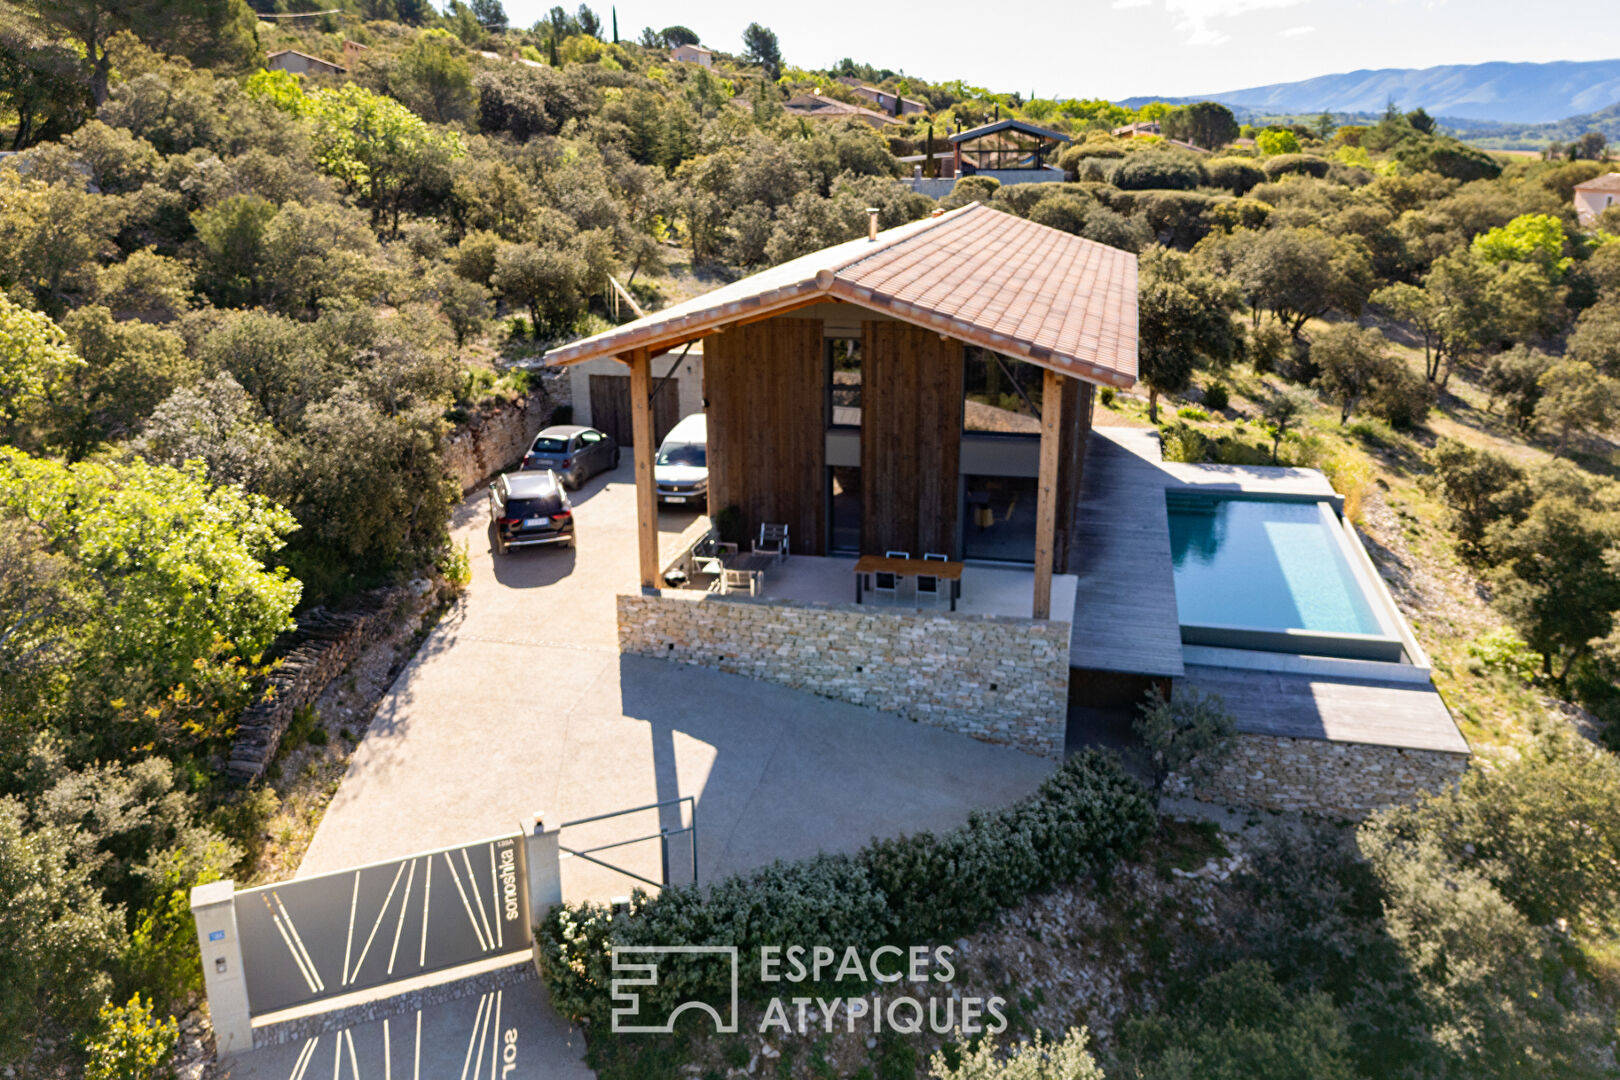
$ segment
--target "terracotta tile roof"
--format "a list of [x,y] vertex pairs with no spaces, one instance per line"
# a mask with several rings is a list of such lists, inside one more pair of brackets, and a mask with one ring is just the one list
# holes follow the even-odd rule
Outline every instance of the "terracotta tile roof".
[[551,350],[545,362],[560,366],[645,348],[660,352],[714,332],[737,320],[763,317],[823,300],[845,301],[1091,382],[1130,387],[1137,376],[1137,256],[974,203],[944,214],[812,253],[603,333]]
[[1576,185],[1574,190],[1581,191],[1616,192],[1620,194],[1620,173],[1610,173]]

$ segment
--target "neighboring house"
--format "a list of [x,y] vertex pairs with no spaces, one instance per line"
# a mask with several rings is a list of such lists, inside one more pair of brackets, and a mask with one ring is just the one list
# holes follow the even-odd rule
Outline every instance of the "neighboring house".
[[814,119],[828,119],[832,120],[849,119],[858,120],[878,129],[901,122],[888,114],[858,106],[822,95],[818,89],[811,93],[797,94],[783,104],[784,111],[791,115]]
[[271,70],[284,71],[295,74],[318,74],[340,76],[346,73],[346,67],[294,50],[281,50],[269,54],[266,60],[266,67]]
[[362,53],[369,51],[369,46],[350,40],[346,39],[343,44],[344,61],[348,69],[352,71],[358,64]]
[[1152,136],[1160,136],[1162,132],[1160,121],[1142,121],[1115,128],[1111,133],[1116,137],[1130,138]]
[[883,112],[896,116],[927,113],[928,109],[926,103],[912,99],[906,99],[894,93],[864,84],[858,83],[851,87],[853,93],[865,100],[872,103]]
[[1065,179],[1064,171],[1046,163],[1061,145],[1071,141],[1069,136],[1015,119],[1005,119],[950,135],[948,140],[954,151],[953,165],[957,176],[983,175],[995,178],[1003,184],[1060,181]]
[[695,63],[705,67],[713,67],[712,51],[698,45],[688,44],[682,44],[670,49],[670,57],[672,61]]
[[1604,210],[1620,204],[1620,173],[1610,173],[1576,185],[1574,189],[1573,200],[1579,224],[1584,226],[1591,225]]

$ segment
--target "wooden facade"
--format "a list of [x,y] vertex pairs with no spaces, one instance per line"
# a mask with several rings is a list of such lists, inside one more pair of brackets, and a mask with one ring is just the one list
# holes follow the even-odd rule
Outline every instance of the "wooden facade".
[[943,553],[958,559],[959,463],[962,423],[963,344],[926,329],[892,320],[863,322],[861,463],[862,473],[862,553],[878,554],[888,550]]
[[761,522],[787,523],[794,552],[818,556],[825,552],[827,499],[825,459],[826,417],[824,340],[821,320],[784,316],[731,328],[705,340],[705,381],[707,409],[709,492],[711,514],[735,505],[741,515],[742,536],[756,536]]
[[[705,399],[708,418],[710,515],[737,507],[741,536],[754,536],[763,522],[787,522],[796,554],[826,555],[829,541],[827,336],[862,337],[862,420],[859,432],[861,483],[861,553],[874,554],[895,550],[962,557],[963,343],[930,329],[842,306],[822,306],[737,326],[705,339]],[[1093,407],[1094,386],[1071,378],[1054,377],[1061,387],[1055,445],[1044,462],[1056,471],[1050,528],[1053,572],[1068,573],[1078,563],[1076,516]]]

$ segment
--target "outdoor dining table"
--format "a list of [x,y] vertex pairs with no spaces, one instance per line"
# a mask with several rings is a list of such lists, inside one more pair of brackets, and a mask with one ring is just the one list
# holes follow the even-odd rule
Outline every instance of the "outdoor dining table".
[[906,577],[931,576],[950,581],[949,601],[951,610],[955,612],[964,564],[956,561],[924,560],[914,560],[872,555],[863,555],[856,561],[855,569],[857,605],[863,602],[863,589],[867,576],[876,573],[889,573]]

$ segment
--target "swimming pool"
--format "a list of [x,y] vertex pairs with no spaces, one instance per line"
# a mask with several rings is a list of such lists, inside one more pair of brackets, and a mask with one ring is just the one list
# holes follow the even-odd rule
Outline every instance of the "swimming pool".
[[1371,595],[1371,585],[1356,566],[1337,515],[1329,502],[1216,497],[1167,492],[1171,546],[1178,615],[1184,644],[1267,650],[1356,659],[1400,661],[1404,652],[1398,634]]

